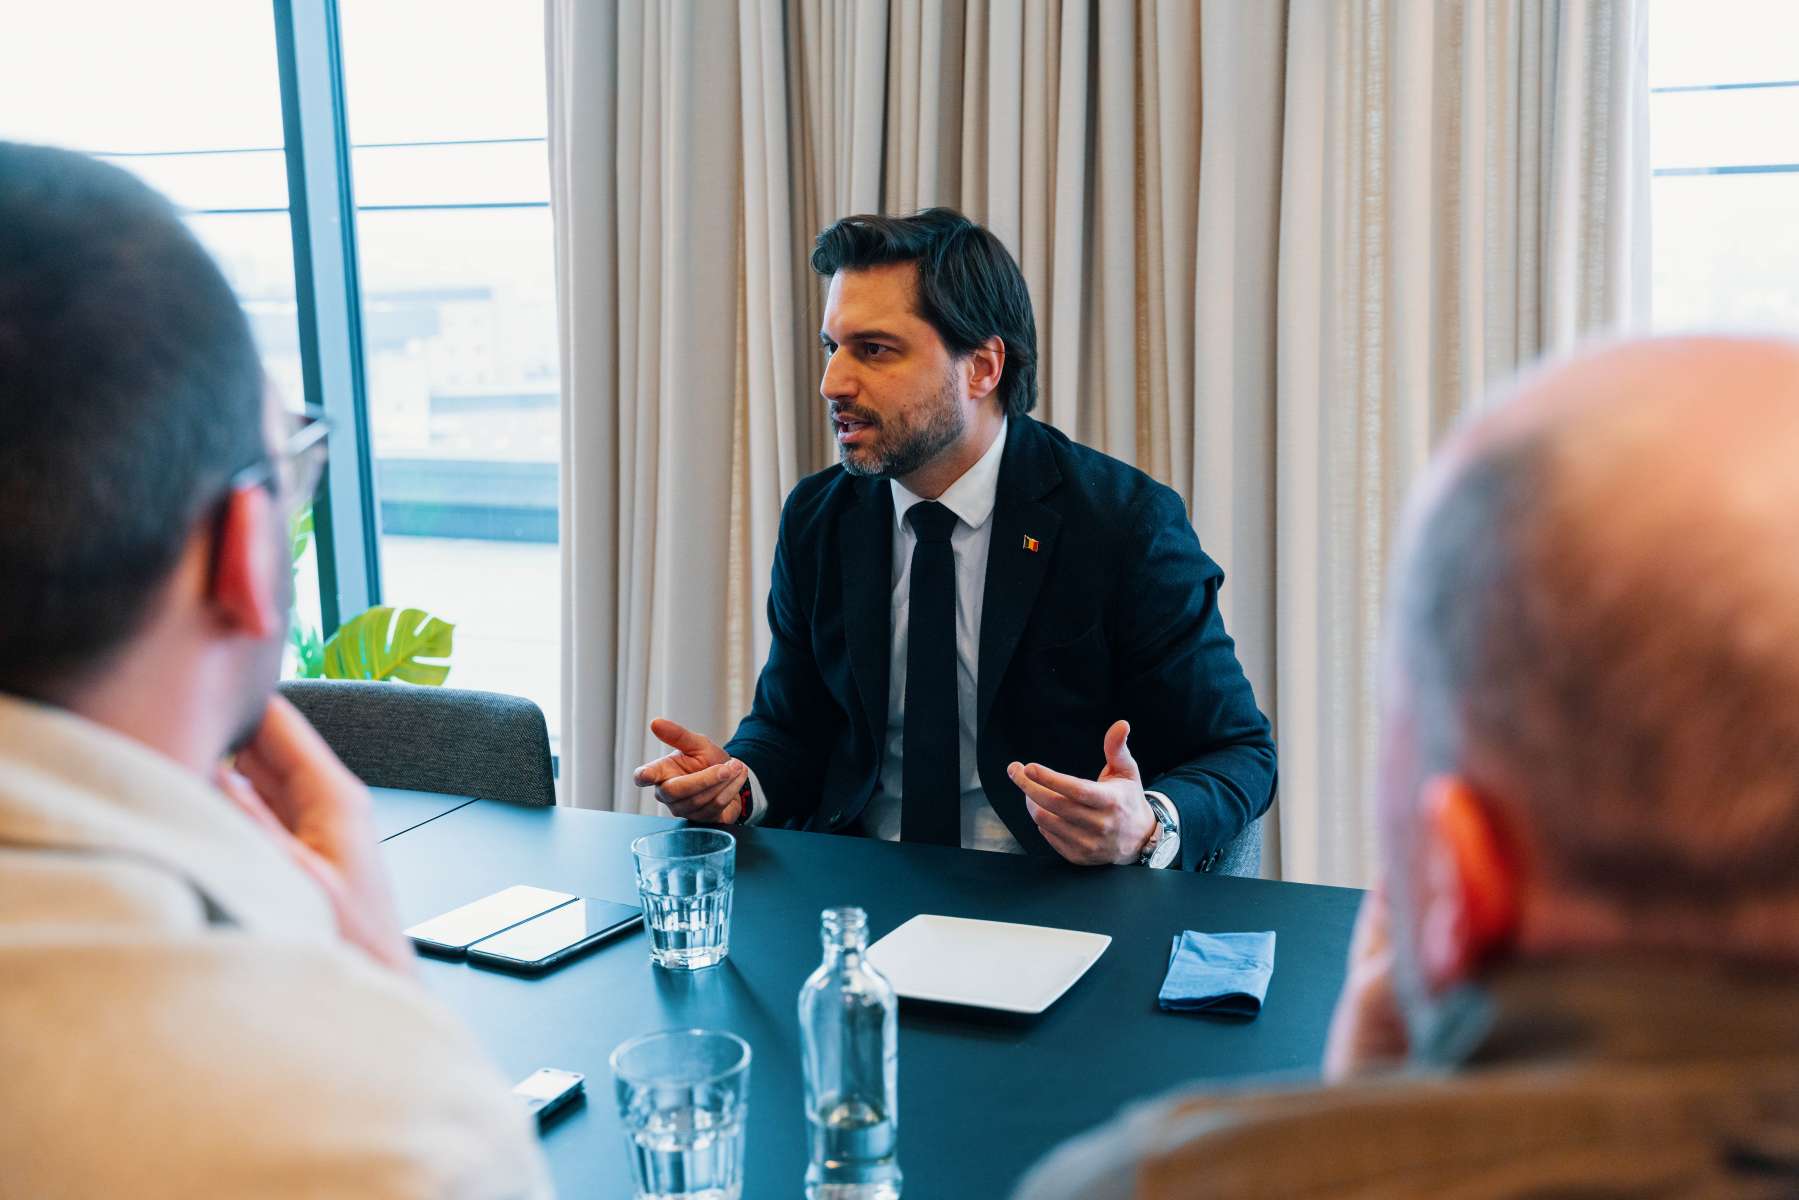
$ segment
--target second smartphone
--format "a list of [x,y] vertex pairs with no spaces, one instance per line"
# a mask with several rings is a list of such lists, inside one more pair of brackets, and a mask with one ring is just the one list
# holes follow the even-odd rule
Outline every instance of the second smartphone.
[[470,961],[520,971],[543,971],[607,939],[636,928],[644,918],[641,908],[594,899],[577,899],[471,945],[467,952]]

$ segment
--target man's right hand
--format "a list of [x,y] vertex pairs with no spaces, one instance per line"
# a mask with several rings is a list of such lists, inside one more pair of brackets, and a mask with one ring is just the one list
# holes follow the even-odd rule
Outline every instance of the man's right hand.
[[278,694],[271,696],[260,726],[229,767],[222,764],[216,779],[223,792],[282,847],[294,862],[320,886],[331,905],[341,936],[378,962],[406,975],[414,971],[413,947],[402,934],[372,819],[372,803],[367,788],[348,770],[297,710]]
[[699,822],[734,824],[744,815],[738,793],[748,776],[748,766],[731,758],[711,740],[663,717],[651,722],[651,732],[673,750],[670,754],[637,768],[632,778],[638,787],[655,786],[655,798],[676,816]]

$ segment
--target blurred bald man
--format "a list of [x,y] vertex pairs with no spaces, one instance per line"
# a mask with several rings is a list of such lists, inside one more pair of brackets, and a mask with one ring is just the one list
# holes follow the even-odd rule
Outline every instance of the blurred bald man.
[[1327,1088],[1171,1098],[1143,1108],[1056,1153],[1020,1185],[1023,1200],[1255,1196],[1799,1196],[1799,346],[1766,342],[1680,339],[1612,347],[1532,378],[1516,397],[1459,432],[1414,501],[1392,585],[1379,808],[1386,885],[1364,905],[1326,1055]]

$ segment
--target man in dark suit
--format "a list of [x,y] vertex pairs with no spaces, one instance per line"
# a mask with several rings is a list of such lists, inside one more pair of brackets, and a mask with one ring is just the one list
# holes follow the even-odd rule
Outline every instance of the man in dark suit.
[[901,218],[850,216],[821,233],[811,263],[830,283],[821,337],[829,361],[819,390],[828,403],[842,463],[801,481],[784,508],[768,605],[773,642],[749,713],[725,748],[666,719],[651,728],[673,751],[635,774],[677,816],[730,823],[743,820],[986,849],[1056,854],[1076,863],[1140,863],[1201,869],[1272,801],[1275,748],[1218,612],[1221,571],[1201,550],[1178,495],[1132,467],[1086,448],[1027,416],[1037,397],[1035,330],[1028,290],[1014,260],[991,233],[945,208]]

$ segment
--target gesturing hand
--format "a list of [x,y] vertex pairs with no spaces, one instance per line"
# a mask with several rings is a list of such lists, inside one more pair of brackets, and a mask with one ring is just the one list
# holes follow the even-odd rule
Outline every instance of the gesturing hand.
[[414,955],[400,928],[386,873],[378,854],[369,793],[290,703],[274,694],[255,734],[230,765],[221,765],[216,777],[221,790],[274,838],[300,868],[322,888],[331,906],[341,936],[381,963],[408,975],[414,970]]
[[1050,845],[1068,861],[1085,865],[1135,863],[1158,823],[1146,798],[1138,768],[1128,749],[1129,724],[1121,719],[1111,726],[1104,739],[1106,765],[1095,782],[1056,772],[1039,764],[1010,763],[1007,775],[1025,794],[1028,813]]
[[729,757],[713,741],[664,717],[651,721],[651,732],[674,752],[637,768],[632,778],[638,787],[655,786],[655,798],[676,816],[700,822],[729,824],[737,822],[743,815],[738,793],[749,772],[746,765]]

